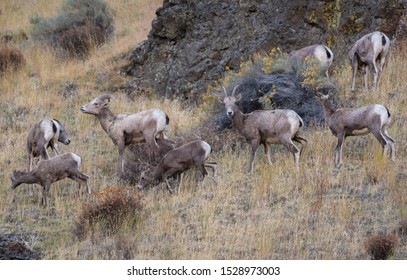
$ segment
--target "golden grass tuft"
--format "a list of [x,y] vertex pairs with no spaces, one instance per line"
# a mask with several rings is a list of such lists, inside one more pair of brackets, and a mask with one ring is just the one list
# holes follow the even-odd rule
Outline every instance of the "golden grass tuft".
[[102,235],[112,235],[117,233],[121,227],[125,226],[131,228],[133,228],[137,226],[142,218],[142,211],[144,207],[141,195],[133,190],[135,188],[123,187],[107,187],[102,191],[93,193],[90,198],[83,202],[75,223],[74,235],[79,239],[85,238],[90,231],[93,239],[94,237],[96,227]]

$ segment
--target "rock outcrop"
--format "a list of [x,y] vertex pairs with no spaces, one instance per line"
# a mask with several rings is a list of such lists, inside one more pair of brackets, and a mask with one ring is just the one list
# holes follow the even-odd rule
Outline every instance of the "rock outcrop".
[[267,0],[241,0],[237,1],[217,0],[164,0],[162,7],[157,10],[148,39],[140,43],[128,56],[130,64],[126,72],[133,77],[129,84],[134,89],[140,90],[151,89],[160,96],[169,97],[177,96],[194,100],[206,91],[207,85],[221,78],[226,68],[237,71],[241,62],[249,59],[251,55],[257,52],[268,51],[276,46],[288,52],[304,46],[319,43],[327,44],[335,53],[334,65],[347,63],[347,53],[352,43],[363,34],[376,30],[384,31],[392,40],[398,40],[406,35],[406,0],[380,0],[376,1],[362,0],[322,0],[318,1],[304,0],[295,1]]

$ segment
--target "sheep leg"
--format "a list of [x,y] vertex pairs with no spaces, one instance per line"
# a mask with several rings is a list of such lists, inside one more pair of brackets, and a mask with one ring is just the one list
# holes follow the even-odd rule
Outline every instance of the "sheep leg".
[[55,143],[53,147],[53,148],[55,155],[60,155],[59,147],[57,143]]
[[294,137],[293,140],[300,143],[301,144],[300,153],[300,157],[301,157],[306,146],[307,140],[297,133]]
[[79,171],[74,171],[76,172],[71,172],[73,173],[69,176],[67,177],[77,182],[78,184],[78,191],[80,197],[81,195],[81,191],[80,193],[81,185],[84,184],[85,184],[87,191],[88,194],[92,194],[91,193],[87,180],[90,177],[84,174]]
[[47,196],[48,198],[51,183],[50,182],[46,182],[44,186],[43,185],[42,196],[41,205],[45,207],[47,206]]
[[180,194],[181,187],[183,179],[184,174],[182,173],[180,173],[179,176],[179,181],[178,190],[178,194]]
[[204,165],[207,169],[208,168],[212,169],[213,175],[213,177],[211,177],[213,181],[217,184],[217,182],[215,178],[217,175],[216,173],[218,172],[216,171],[217,163],[215,162],[205,162]]
[[280,139],[280,142],[293,154],[294,158],[295,167],[298,171],[299,168],[299,165],[300,151],[294,144],[291,139],[288,140],[284,139]]
[[335,166],[336,168],[340,168],[343,162],[342,159],[342,153],[343,145],[345,137],[345,134],[342,133],[337,135],[338,141],[337,146],[335,152]]
[[44,141],[40,141],[38,144],[38,146],[40,150],[40,156],[44,159],[48,160],[50,157],[48,153],[47,148],[48,144],[43,142]]
[[378,71],[377,86],[378,87],[380,83],[383,69],[384,68],[385,60],[385,56],[384,58],[381,54],[380,56],[380,62]]
[[171,195],[172,193],[173,195],[173,190],[168,181],[168,177],[166,175],[165,180],[167,188]]
[[364,71],[364,86],[367,91],[368,89],[368,78],[369,72],[366,66],[363,67]]
[[272,165],[270,153],[270,146],[266,141],[264,144],[264,149],[267,159],[269,165]]
[[125,143],[122,141],[120,141],[116,144],[118,145],[119,157],[119,170],[122,175],[124,173],[125,157],[124,158],[125,150]]
[[358,71],[358,66],[354,64],[356,64],[356,60],[352,65],[352,84],[351,91],[353,92],[355,89],[356,80],[356,76]]
[[378,74],[378,70],[376,66],[376,64],[374,61],[371,66],[372,69],[371,70],[373,73],[373,89],[376,90],[377,88]]
[[29,172],[33,171],[32,170],[33,158],[33,156],[30,152],[28,156],[29,160]]
[[[382,153],[383,158],[384,157],[387,151],[389,144],[386,138],[382,133],[381,131],[376,129],[377,130],[372,130],[372,133],[382,146],[383,149]],[[392,150],[392,147],[391,148]],[[393,151],[392,152],[393,154]]]
[[391,154],[390,159],[391,157],[391,161],[395,162],[395,142],[389,135],[386,129],[384,129],[382,135],[383,133],[383,135],[387,141],[390,146]]
[[257,152],[258,147],[260,142],[260,139],[252,139],[250,143],[252,148],[251,161],[250,160],[249,174],[252,174],[254,167],[254,162]]
[[143,134],[146,141],[152,150],[156,149],[154,148],[159,148],[159,146],[156,140],[156,136],[155,138],[156,132],[154,127],[153,131],[152,129],[148,129],[144,130]]

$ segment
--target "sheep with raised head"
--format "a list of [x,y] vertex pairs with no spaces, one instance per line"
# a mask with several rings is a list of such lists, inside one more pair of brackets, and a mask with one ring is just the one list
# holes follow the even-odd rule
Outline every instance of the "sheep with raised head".
[[[307,141],[306,139],[301,136],[301,128],[304,124],[302,119],[295,111],[288,109],[266,110],[257,110],[247,114],[242,113],[239,109],[237,103],[241,96],[235,97],[235,93],[238,87],[237,85],[233,90],[231,96],[228,96],[227,90],[223,87],[225,95],[223,102],[227,115],[231,120],[234,127],[241,133],[252,148],[252,152],[250,164],[249,173],[252,173],[254,168],[254,162],[259,144],[263,144],[268,162],[271,166],[270,149],[270,144],[283,144],[294,156],[295,168],[299,169],[299,163],[300,155]],[[301,150],[294,145],[293,140],[302,144]]]
[[319,63],[321,71],[329,78],[328,72],[333,62],[334,56],[332,50],[328,47],[324,45],[320,44],[316,44],[314,45],[308,46],[301,49],[292,51],[289,55],[294,65],[297,65],[301,63],[307,62],[307,59],[315,59]]
[[206,168],[211,168],[214,174],[214,178],[216,175],[216,170],[217,162],[206,162],[206,160],[209,156],[211,152],[211,147],[207,142],[200,140],[196,140],[185,144],[168,152],[154,170],[150,173],[142,172],[140,179],[141,179],[138,188],[141,189],[149,185],[155,181],[162,182],[160,181],[165,181],[169,191],[172,192],[172,189],[167,179],[171,177],[179,178],[178,192],[180,190],[183,176],[183,172],[193,167],[194,166],[198,168],[203,176],[203,184],[208,173]]
[[389,110],[383,105],[376,104],[353,109],[342,108],[334,109],[328,95],[324,96],[320,95],[316,96],[323,106],[324,109],[325,121],[334,136],[338,137],[338,142],[335,151],[335,165],[338,169],[343,164],[342,155],[343,144],[346,137],[351,136],[360,136],[372,133],[382,146],[384,155],[389,145],[391,152],[390,157],[392,161],[395,161],[395,142],[388,134],[387,129],[391,122],[391,116]]
[[364,85],[367,90],[368,87],[368,69],[373,73],[373,89],[376,89],[379,83],[386,60],[389,53],[390,45],[390,40],[384,33],[377,31],[365,35],[355,42],[349,53],[349,58],[352,68],[352,86],[351,90],[355,91],[356,76],[358,72],[364,73]]
[[115,115],[109,109],[111,101],[114,97],[110,94],[102,94],[89,103],[81,107],[81,111],[84,113],[93,115],[97,117],[103,129],[118,147],[119,153],[119,169],[122,174],[124,172],[125,158],[125,151],[130,144],[135,143],[147,142],[152,148],[159,147],[155,138],[165,138],[164,132],[168,129],[169,123],[169,117],[162,110],[156,109],[148,110],[133,114],[125,114]]
[[30,184],[34,184],[36,183],[41,185],[43,189],[42,194],[41,204],[47,206],[47,198],[51,184],[65,178],[69,178],[77,182],[78,182],[78,191],[83,183],[87,186],[87,191],[90,195],[90,189],[87,183],[89,177],[81,172],[79,169],[82,161],[80,157],[73,153],[65,153],[46,160],[40,161],[36,167],[31,172],[18,171],[14,170],[11,176],[11,188],[14,189],[23,183]]
[[34,158],[39,157],[43,159],[49,159],[50,157],[47,149],[49,146],[53,150],[55,155],[59,155],[60,153],[58,145],[58,141],[66,145],[70,145],[71,139],[67,129],[61,122],[55,119],[43,119],[35,124],[30,131],[27,140],[27,150],[29,162],[29,171],[33,170],[32,169],[33,163]]

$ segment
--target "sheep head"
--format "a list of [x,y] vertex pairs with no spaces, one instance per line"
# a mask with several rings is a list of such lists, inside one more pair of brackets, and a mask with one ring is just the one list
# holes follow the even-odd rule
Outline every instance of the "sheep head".
[[239,86],[238,84],[237,86],[235,86],[232,92],[231,96],[229,96],[225,87],[222,87],[225,94],[225,96],[223,100],[223,103],[225,107],[227,115],[230,118],[232,118],[235,112],[239,110],[237,105],[236,103],[240,100],[241,96],[242,95],[238,95],[236,98],[235,95],[236,91]]
[[14,189],[20,184],[17,179],[18,178],[25,173],[21,171],[18,171],[14,170],[10,177],[11,181],[11,188]]
[[59,129],[59,132],[58,141],[66,145],[69,145],[71,141],[71,139],[68,131],[64,124],[55,119],[53,119],[55,126],[55,121],[56,123],[57,129]]
[[104,94],[99,96],[89,103],[81,107],[81,112],[93,115],[97,115],[104,109],[109,108],[111,99],[114,99],[113,95],[109,94]]

